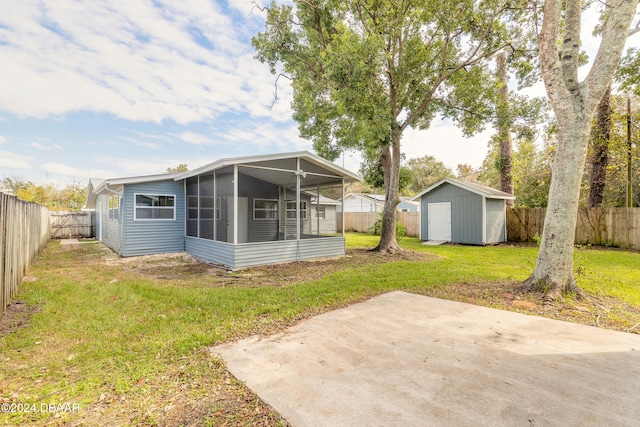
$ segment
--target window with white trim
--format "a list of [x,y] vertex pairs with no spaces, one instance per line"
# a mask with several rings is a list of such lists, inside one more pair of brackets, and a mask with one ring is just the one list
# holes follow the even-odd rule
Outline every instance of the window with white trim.
[[[214,219],[214,198],[207,196],[208,197],[202,196],[200,198],[200,218],[205,219]],[[215,200],[215,219],[220,221],[221,217],[221,198],[217,197]]]
[[[296,219],[296,205],[295,201],[286,201],[286,215],[288,219]],[[307,201],[300,201],[300,219],[307,219]]]
[[278,219],[278,201],[270,199],[253,199],[253,218],[256,220],[274,220]]
[[315,206],[316,218],[323,219],[325,219],[325,206]]
[[134,194],[135,205],[134,208],[134,220],[175,220],[176,216],[175,205],[175,195],[149,194]]
[[111,220],[119,220],[119,195],[115,195],[108,198],[108,218]]

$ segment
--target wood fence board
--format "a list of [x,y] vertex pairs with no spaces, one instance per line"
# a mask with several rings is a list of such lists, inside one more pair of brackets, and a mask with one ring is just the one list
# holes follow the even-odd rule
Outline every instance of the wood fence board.
[[[640,250],[640,208],[580,208],[577,219],[575,243],[580,244],[603,245],[629,249]],[[514,242],[532,241],[535,235],[541,236],[546,212],[545,208],[515,208],[507,210],[507,218],[508,240]]]
[[15,296],[24,275],[28,270],[41,249],[50,239],[49,211],[41,205],[24,202],[11,195],[0,192],[0,315]]
[[75,237],[86,238],[95,237],[95,212],[84,211],[80,212],[58,211],[53,211],[50,213],[51,233],[51,238],[70,238]]
[[[375,223],[380,217],[380,213],[370,212],[344,212],[345,222],[345,231],[351,231],[368,233]],[[415,212],[397,212],[397,221],[403,224],[407,228],[406,236],[419,237],[419,222],[420,220],[419,213]],[[341,214],[338,214],[338,229],[341,229]]]

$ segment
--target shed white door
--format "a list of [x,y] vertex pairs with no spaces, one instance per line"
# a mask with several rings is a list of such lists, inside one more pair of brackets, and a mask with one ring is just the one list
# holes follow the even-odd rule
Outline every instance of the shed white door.
[[451,202],[443,202],[439,203],[428,203],[428,239],[438,241],[451,241]]

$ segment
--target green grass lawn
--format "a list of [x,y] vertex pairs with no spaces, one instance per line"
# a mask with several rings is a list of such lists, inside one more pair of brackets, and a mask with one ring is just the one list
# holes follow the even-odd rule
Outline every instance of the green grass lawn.
[[[18,298],[38,310],[30,318],[27,325],[0,336],[0,403],[58,404],[79,403],[80,413],[53,414],[40,412],[0,414],[0,421],[8,425],[31,422],[35,424],[77,422],[134,425],[166,425],[169,418],[174,425],[250,424],[256,420],[245,419],[248,408],[264,423],[278,425],[278,418],[230,378],[219,361],[209,356],[205,348],[217,343],[256,333],[272,333],[299,319],[391,290],[425,293],[454,284],[515,283],[526,278],[534,268],[537,251],[535,247],[514,247],[424,246],[415,238],[403,238],[401,244],[404,248],[430,255],[422,261],[405,260],[382,263],[350,263],[348,258],[340,261],[340,266],[324,277],[314,276],[282,286],[261,286],[260,280],[243,280],[240,273],[227,273],[239,279],[239,286],[215,286],[210,276],[199,275],[192,280],[163,280],[138,274],[117,262],[107,262],[112,256],[98,243],[83,244],[80,249],[64,250],[56,240],[50,243],[30,273],[37,281],[23,284]],[[640,253],[613,250],[577,249],[574,256],[578,284],[589,293],[613,298],[640,309]],[[361,234],[347,234],[347,249],[376,246],[378,238]],[[289,267],[304,272],[305,262]],[[192,418],[184,418],[185,406]]]

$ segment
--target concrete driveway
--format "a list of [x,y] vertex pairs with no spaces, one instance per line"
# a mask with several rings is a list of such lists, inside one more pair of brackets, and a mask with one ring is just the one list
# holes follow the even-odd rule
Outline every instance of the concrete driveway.
[[640,336],[400,292],[391,292],[351,306],[307,319],[282,333],[265,338],[251,338],[212,349],[226,361],[228,370],[295,426],[640,426]]

